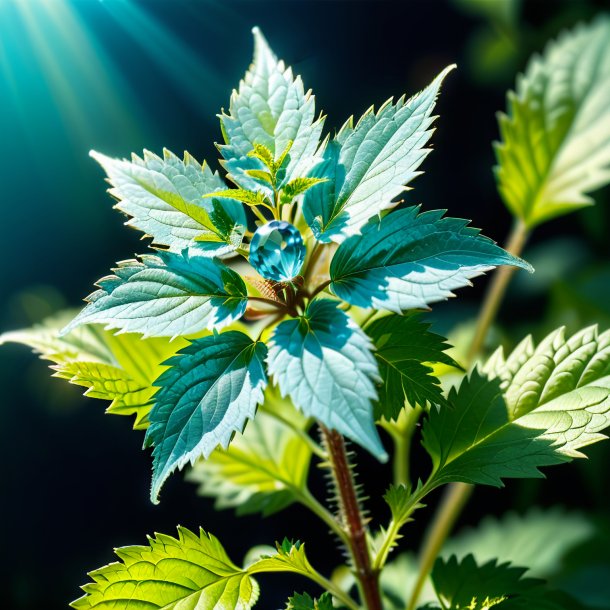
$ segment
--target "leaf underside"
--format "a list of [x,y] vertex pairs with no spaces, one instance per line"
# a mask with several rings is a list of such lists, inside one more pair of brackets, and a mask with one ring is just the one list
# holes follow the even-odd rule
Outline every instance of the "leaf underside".
[[377,396],[374,384],[379,380],[377,364],[373,355],[371,341],[347,314],[338,309],[338,303],[325,299],[311,301],[303,317],[282,322],[274,330],[270,343],[268,360],[269,372],[273,377],[283,396],[289,395],[295,406],[305,414],[316,418],[326,426],[336,430],[358,443],[382,460],[387,458],[374,424],[373,415],[373,402]]

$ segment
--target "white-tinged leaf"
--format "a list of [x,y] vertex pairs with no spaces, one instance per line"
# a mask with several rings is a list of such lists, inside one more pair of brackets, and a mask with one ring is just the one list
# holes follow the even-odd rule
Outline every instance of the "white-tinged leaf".
[[160,388],[155,397],[155,405],[149,414],[150,426],[147,431],[145,445],[153,445],[154,470],[151,494],[152,501],[157,503],[160,489],[170,474],[188,463],[194,464],[200,457],[208,457],[217,446],[227,448],[235,432],[242,432],[248,420],[254,417],[257,407],[262,401],[267,382],[264,361],[267,351],[263,343],[254,341],[240,331],[226,331],[195,340],[175,356],[164,363],[169,367],[154,384]]
[[338,308],[338,303],[327,299],[319,299],[311,302],[303,315],[297,319],[283,321],[274,330],[269,347],[268,368],[283,396],[289,395],[295,406],[307,415],[314,417],[329,428],[334,429],[366,448],[383,462],[387,458],[374,423],[373,414],[373,401],[378,397],[374,386],[379,379],[378,368],[373,354],[371,341],[349,316]]
[[167,251],[159,251],[157,255],[141,255],[138,260],[120,261],[114,271],[115,275],[103,277],[97,285],[101,288],[87,298],[88,304],[81,312],[61,333],[66,333],[80,325],[90,323],[102,323],[109,329],[140,333],[145,337],[154,336],[174,337],[194,334],[204,330],[220,329],[241,317],[246,310],[247,292],[244,282],[237,273],[216,260],[204,257],[192,249],[178,254]]
[[318,159],[316,155],[324,120],[315,118],[315,101],[311,92],[305,93],[301,77],[294,78],[290,68],[286,68],[283,61],[278,61],[258,28],[253,28],[255,44],[253,63],[241,82],[238,91],[233,91],[228,114],[222,113],[220,117],[225,143],[219,146],[229,178],[243,188],[270,194],[271,190],[266,180],[257,180],[248,170],[265,170],[265,164],[249,154],[256,144],[264,145],[276,158],[290,146],[289,157],[280,186],[295,178],[305,176]]
[[113,159],[92,150],[91,155],[105,170],[112,187],[109,192],[119,200],[115,207],[131,217],[126,224],[142,231],[153,239],[154,244],[166,246],[178,253],[196,240],[204,243],[209,255],[219,256],[232,252],[240,245],[247,225],[246,216],[242,204],[227,198],[202,199],[202,196],[227,189],[223,180],[205,164],[200,164],[186,152],[183,161],[165,148],[163,158],[144,150],[143,159],[133,154],[132,161]]
[[588,193],[610,183],[610,43],[610,18],[603,14],[590,24],[577,26],[550,43],[542,56],[534,55],[524,74],[517,79],[516,92],[508,93],[508,113],[499,115],[501,142],[496,144],[498,165],[495,169],[500,193],[510,211],[531,227],[552,218],[594,203]]
[[149,537],[147,546],[132,546],[119,548],[114,551],[120,560],[88,573],[92,581],[82,587],[85,595],[70,604],[77,610],[114,608],[124,610],[184,610],[191,608],[233,610],[248,610],[254,606],[259,594],[259,586],[246,570],[241,569],[232,562],[217,538],[201,529],[198,535],[183,527],[178,527],[178,538],[162,534]]
[[419,206],[414,206],[392,212],[366,225],[361,234],[351,237],[339,246],[330,264],[331,289],[340,298],[356,306],[389,310],[398,313],[409,309],[426,308],[429,304],[453,296],[453,290],[471,284],[469,280],[499,265],[513,265],[532,271],[529,264],[505,251],[488,238],[481,235],[479,230],[469,226],[466,220],[442,216],[445,211],[435,210],[418,214]]
[[420,164],[430,151],[426,146],[432,134],[433,109],[443,79],[456,66],[449,66],[442,71],[428,87],[408,100],[402,97],[394,104],[389,100],[375,113],[372,107],[362,116],[355,127],[351,127],[351,120],[343,127],[334,141],[330,142],[324,153],[324,160],[310,175],[328,180],[328,184],[306,193],[303,205],[303,213],[316,238],[323,242],[333,241],[340,243],[350,236],[359,233],[368,220],[384,211],[397,205],[395,199],[418,174]]

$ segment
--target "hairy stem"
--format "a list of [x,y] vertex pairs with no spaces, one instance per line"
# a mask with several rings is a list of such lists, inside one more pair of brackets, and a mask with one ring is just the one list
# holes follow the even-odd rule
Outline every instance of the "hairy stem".
[[[443,498],[427,531],[420,554],[420,565],[418,578],[409,603],[408,610],[414,610],[423,586],[440,551],[473,491],[474,486],[464,483],[451,483],[445,491]],[[468,367],[476,359],[483,347],[488,331],[496,316],[515,268],[507,266],[503,266],[495,272],[479,313],[475,333],[468,351]],[[516,220],[504,249],[515,256],[520,256],[529,236],[528,227],[520,220]]]
[[366,609],[371,610],[382,610],[382,606],[379,585],[379,573],[373,569],[367,538],[367,529],[361,511],[343,437],[338,432],[328,429],[321,425],[322,434],[329,456],[329,461],[332,472],[342,516],[343,526],[348,538],[348,547],[354,566],[355,573]]

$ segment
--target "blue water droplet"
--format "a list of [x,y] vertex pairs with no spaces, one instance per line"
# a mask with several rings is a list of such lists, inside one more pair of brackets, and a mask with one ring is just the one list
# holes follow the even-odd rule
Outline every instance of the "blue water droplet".
[[290,281],[299,274],[305,259],[306,251],[302,236],[296,227],[285,221],[274,220],[258,228],[253,237],[250,246],[250,254],[249,259],[252,266],[262,277],[276,281]]

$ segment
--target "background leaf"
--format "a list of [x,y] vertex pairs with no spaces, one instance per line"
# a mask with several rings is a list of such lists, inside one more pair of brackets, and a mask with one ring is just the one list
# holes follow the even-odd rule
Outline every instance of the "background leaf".
[[340,243],[347,237],[358,233],[371,217],[398,204],[393,199],[405,190],[405,186],[420,173],[417,169],[430,150],[425,147],[432,134],[430,127],[434,119],[432,113],[443,78],[456,66],[450,66],[444,69],[427,88],[407,101],[402,96],[394,105],[391,99],[385,102],[375,114],[373,106],[362,116],[354,129],[351,119],[346,123],[324,153],[324,161],[310,174],[318,178],[328,179],[330,183],[325,189],[318,188],[305,195],[303,213],[316,238],[323,242],[334,241]]
[[302,490],[306,486],[311,454],[309,446],[296,432],[263,411],[259,411],[256,417],[248,425],[243,434],[236,437],[227,449],[217,449],[207,459],[198,461],[188,475],[188,480],[199,484],[198,492],[202,495],[216,498],[215,508],[235,508],[238,515],[260,512],[266,517],[285,508],[296,500],[295,490]]
[[191,245],[194,240],[207,242],[207,249],[217,255],[229,253],[239,246],[247,225],[246,215],[241,205],[230,199],[215,199],[207,202],[202,196],[226,189],[224,181],[205,164],[200,164],[187,152],[182,160],[165,148],[163,159],[148,151],[144,151],[143,159],[133,154],[132,161],[113,159],[93,151],[92,156],[106,171],[111,186],[110,193],[118,199],[117,208],[132,218],[127,223],[151,236],[155,244],[166,246],[178,252]]
[[106,413],[122,415],[135,415],[134,429],[145,429],[148,425],[147,415],[152,406],[155,389],[152,384],[164,369],[162,362],[187,343],[181,339],[171,342],[164,338],[143,338],[139,335],[126,333],[115,335],[97,325],[86,325],[75,329],[67,335],[60,336],[59,332],[74,316],[74,312],[67,311],[53,316],[30,328],[0,334],[0,344],[11,342],[20,343],[30,347],[43,358],[52,362],[55,376],[87,388],[85,396],[112,401]]
[[610,107],[607,102],[610,95],[610,18],[601,15],[591,24],[578,26],[549,44],[543,56],[534,56],[523,75],[518,78],[515,92],[508,93],[508,114],[499,114],[501,142],[495,145],[498,163],[496,170],[499,192],[510,211],[530,227],[552,218],[594,203],[587,193],[610,183]]
[[442,405],[446,404],[438,378],[434,376],[433,371],[425,362],[440,363],[459,368],[458,364],[444,352],[451,347],[442,336],[429,332],[430,324],[422,322],[419,315],[402,316],[390,315],[374,321],[366,327],[366,332],[372,339],[376,347],[375,356],[378,361],[382,383],[379,389],[379,398],[375,410],[376,419],[383,417],[389,420],[396,420],[406,401],[412,406],[419,406],[425,409],[431,405]]
[[225,144],[219,146],[229,178],[242,188],[272,194],[267,180],[257,180],[248,170],[265,170],[265,164],[249,154],[254,148],[254,144],[262,145],[277,157],[290,146],[289,159],[286,163],[284,176],[278,187],[294,178],[305,176],[317,159],[316,153],[323,125],[323,118],[315,120],[315,101],[310,92],[305,93],[300,75],[294,78],[290,68],[286,68],[283,61],[278,61],[258,28],[254,28],[255,49],[253,62],[237,90],[232,93],[228,114],[221,113],[221,123]]
[[453,296],[452,290],[469,285],[469,280],[499,265],[513,265],[532,271],[531,267],[524,261],[509,254],[462,219],[442,218],[443,211],[430,211],[418,214],[419,207],[414,206],[393,212],[366,225],[359,236],[353,236],[340,245],[331,262],[330,270],[332,291],[340,298],[356,306],[389,310],[398,313],[409,309],[426,308],[428,304]]
[[144,608],[172,610],[185,607],[220,608],[231,610],[247,610],[253,607],[259,595],[258,583],[249,574],[232,563],[218,539],[202,530],[197,535],[185,528],[178,526],[178,539],[160,533],[149,539],[149,546],[135,546],[119,548],[115,552],[121,561],[113,563],[89,573],[93,582],[84,586],[85,595],[70,605],[76,609],[120,607],[126,610],[134,610]]
[[329,593],[325,592],[317,599],[312,598],[308,593],[299,594],[295,593],[288,601],[286,608],[286,610],[332,610],[333,606],[332,599]]
[[374,424],[372,402],[376,399],[375,382],[379,380],[377,364],[373,355],[371,341],[349,316],[338,308],[338,303],[325,299],[311,301],[304,315],[299,318],[284,321],[275,328],[270,343],[268,360],[269,372],[273,377],[283,396],[289,395],[295,406],[307,415],[314,417],[328,427],[336,430],[358,443],[382,460],[387,458]]
[[528,575],[547,579],[560,569],[567,553],[578,545],[583,544],[594,536],[595,528],[591,520],[579,513],[569,513],[558,507],[548,509],[531,509],[524,515],[510,513],[501,517],[487,516],[476,527],[466,529],[450,539],[444,546],[440,556],[447,558],[453,554],[460,559],[471,553],[479,565],[494,559],[528,567]]
[[155,383],[160,389],[155,396],[155,405],[150,414],[150,426],[147,432],[145,443],[155,447],[153,452],[154,462],[151,498],[156,504],[160,488],[171,472],[202,456],[207,457],[218,446],[227,447],[235,432],[242,432],[246,422],[254,416],[257,405],[263,401],[263,393],[267,383],[264,361],[267,352],[264,343],[254,342],[246,335],[238,331],[226,331],[194,341],[166,363],[168,368]]
[[245,311],[247,299],[247,290],[243,281],[237,273],[220,263],[185,250],[181,254],[159,251],[157,255],[142,255],[138,259],[119,262],[114,275],[103,278],[98,282],[99,290],[87,297],[88,305],[62,332],[68,332],[80,325],[88,323],[103,323],[108,328],[141,333],[145,336],[164,336],[175,337],[223,327],[241,317]]

